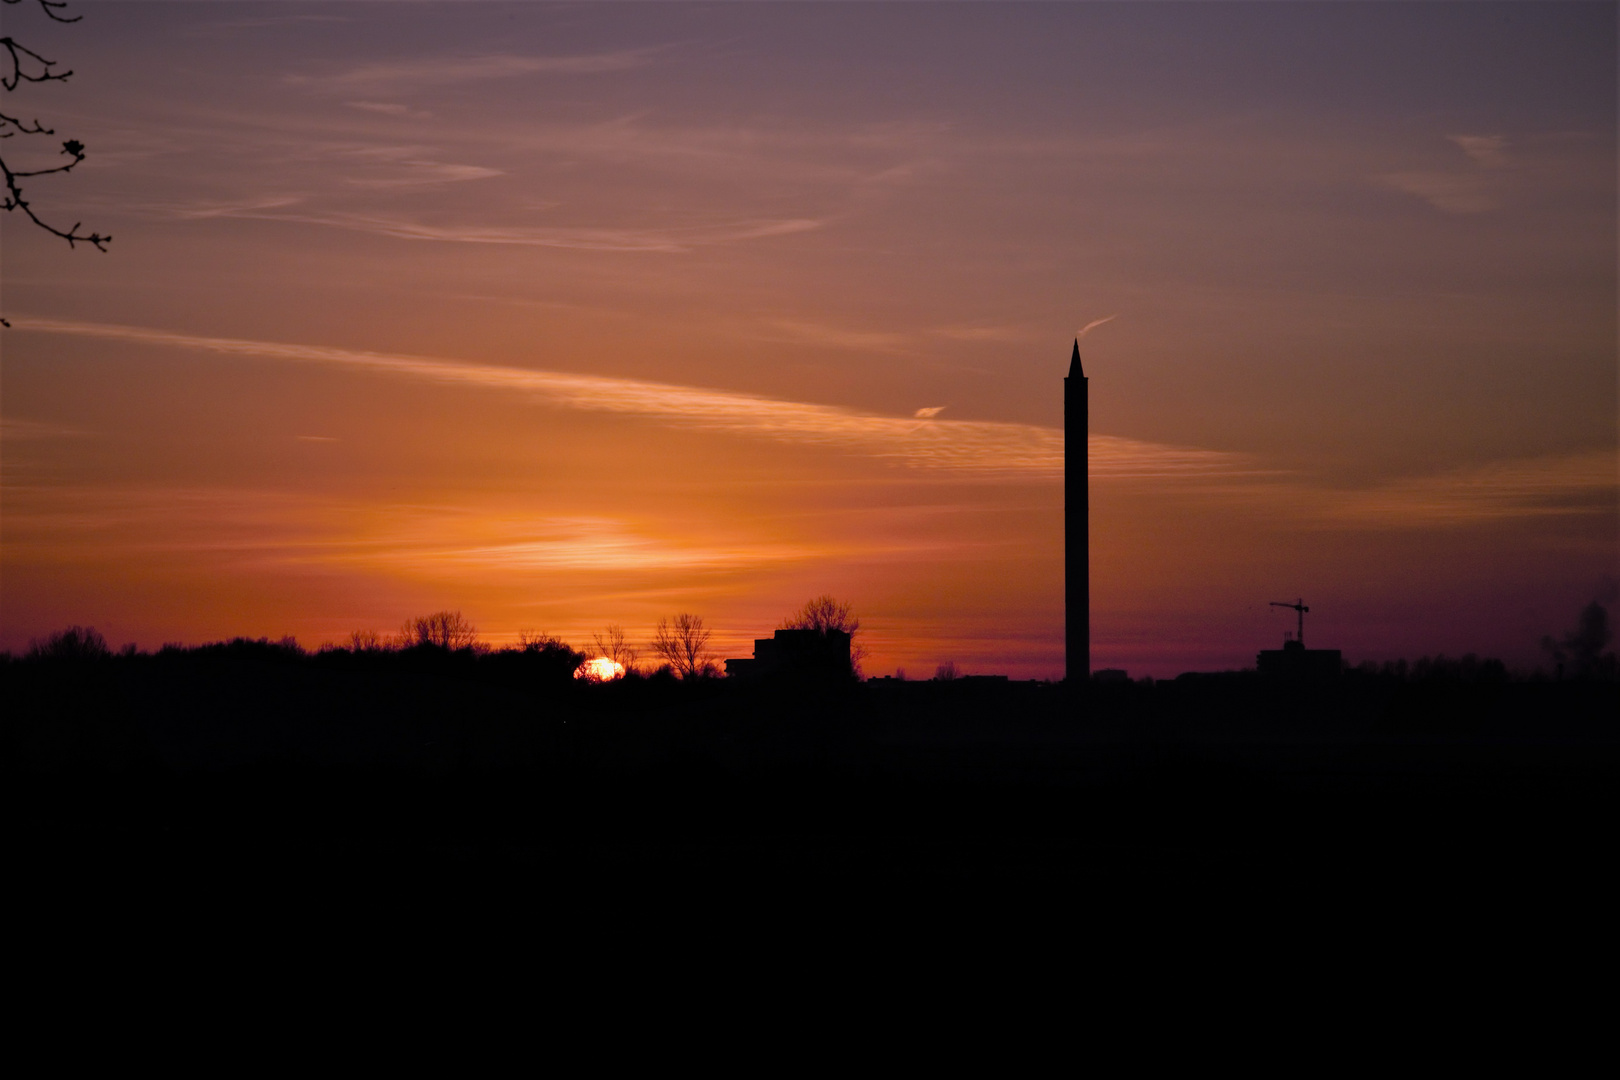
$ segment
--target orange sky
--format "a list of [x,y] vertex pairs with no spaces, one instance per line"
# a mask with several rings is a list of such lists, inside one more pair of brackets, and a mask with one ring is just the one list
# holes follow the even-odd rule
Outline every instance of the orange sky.
[[443,607],[460,608],[495,643],[538,629],[581,644],[610,622],[645,640],[659,616],[698,612],[731,656],[813,594],[852,601],[865,626],[869,673],[959,669],[1054,678],[1062,666],[1061,382],[1074,333],[1100,318],[1081,343],[1092,384],[1094,664],[1156,675],[1249,664],[1293,623],[1266,601],[1306,597],[1308,640],[1358,660],[1477,650],[1522,665],[1617,573],[1614,6],[698,6],[84,4],[82,23],[56,27],[7,7],[5,31],[76,68],[71,83],[23,88],[7,103],[90,147],[79,172],[29,189],[41,211],[115,235],[110,254],[72,250],[7,215],[0,228],[6,330],[0,337],[0,648],[76,622],[142,645],[293,633],[308,647]]

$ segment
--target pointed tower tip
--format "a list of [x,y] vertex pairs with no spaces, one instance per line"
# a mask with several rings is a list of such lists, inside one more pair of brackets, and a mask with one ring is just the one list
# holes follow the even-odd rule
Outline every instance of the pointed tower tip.
[[1079,377],[1084,378],[1084,376],[1078,344],[1078,338],[1075,338],[1071,360],[1070,377]]

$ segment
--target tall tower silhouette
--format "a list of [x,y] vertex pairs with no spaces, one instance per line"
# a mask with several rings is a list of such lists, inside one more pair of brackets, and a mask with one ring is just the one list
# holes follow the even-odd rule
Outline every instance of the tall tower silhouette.
[[1090,674],[1089,537],[1089,424],[1088,381],[1084,374],[1076,337],[1069,374],[1064,378],[1064,403],[1065,443],[1064,466],[1065,555],[1066,647],[1066,678],[1072,682],[1087,680]]

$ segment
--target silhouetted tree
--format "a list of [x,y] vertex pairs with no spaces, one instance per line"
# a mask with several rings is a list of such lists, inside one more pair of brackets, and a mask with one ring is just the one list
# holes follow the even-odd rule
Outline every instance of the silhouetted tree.
[[502,659],[514,654],[522,660],[524,670],[530,678],[537,676],[545,681],[564,681],[572,678],[576,669],[587,659],[584,654],[573,649],[559,637],[531,631],[520,631],[518,650],[503,650],[496,659]]
[[104,637],[92,627],[83,627],[75,625],[48,635],[44,640],[32,639],[27,655],[28,659],[75,660],[98,659],[110,657],[112,653]]
[[467,621],[459,610],[452,611],[444,610],[409,620],[402,626],[401,635],[403,646],[434,645],[451,651],[473,647],[477,642],[477,628]]
[[225,641],[202,644],[186,651],[193,657],[228,657],[240,660],[265,661],[281,663],[302,660],[307,655],[293,635],[286,635],[275,641],[265,637],[254,639],[239,636]]
[[603,632],[592,635],[597,655],[606,657],[621,665],[627,673],[634,669],[638,651],[629,644],[623,627],[617,624],[609,624]]
[[857,678],[861,673],[861,662],[866,654],[865,646],[854,641],[861,625],[850,604],[836,599],[828,593],[808,601],[798,610],[786,617],[781,624],[781,629],[813,630],[824,636],[830,631],[840,631],[850,636],[850,673]]
[[716,673],[715,655],[707,647],[712,633],[704,627],[702,618],[685,612],[669,620],[661,618],[658,622],[652,648],[683,679],[691,679]]
[[539,631],[525,630],[520,630],[518,634],[518,650],[525,652],[538,652],[552,646],[562,645],[566,647],[566,643],[559,638]]
[[356,653],[371,653],[389,651],[391,645],[376,630],[354,630],[349,637],[349,651]]
[[1502,661],[1491,658],[1481,658],[1471,652],[1459,658],[1452,658],[1443,654],[1422,657],[1411,664],[1409,670],[1405,670],[1403,678],[1416,682],[1429,682],[1442,681],[1471,683],[1486,682],[1507,682],[1509,676],[1505,665]]
[[945,663],[937,666],[935,673],[933,677],[933,681],[951,681],[956,679],[960,676],[954,662],[949,661]]
[[1594,600],[1581,611],[1574,629],[1558,640],[1548,636],[1543,638],[1542,645],[1554,661],[1560,678],[1565,672],[1567,663],[1569,674],[1578,678],[1613,677],[1616,666],[1614,653],[1604,654],[1603,649],[1613,637],[1607,609],[1598,600]]
[[[104,252],[111,237],[95,233],[80,233],[81,222],[65,230],[42,219],[25,196],[20,181],[69,172],[85,159],[85,146],[76,139],[67,139],[61,145],[60,155],[71,159],[66,163],[48,167],[28,169],[13,167],[12,161],[0,157],[5,187],[3,209],[9,211],[20,210],[37,226],[75,246],[83,241]],[[64,82],[74,73],[70,70],[58,70],[56,63],[8,36],[0,37],[5,56],[0,59],[0,83],[7,93],[14,92],[24,83]],[[27,120],[0,111],[0,140],[18,136],[53,136],[56,130],[45,126],[37,119]],[[56,22],[69,23],[78,21],[80,16],[68,18],[58,13],[67,6],[66,0],[37,0],[38,5],[47,17]],[[14,6],[29,0],[2,0],[7,5]],[[9,70],[2,68],[9,59]]]

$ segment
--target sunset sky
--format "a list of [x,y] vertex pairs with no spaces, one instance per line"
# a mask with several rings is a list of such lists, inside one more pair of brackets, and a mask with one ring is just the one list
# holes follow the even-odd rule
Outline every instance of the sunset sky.
[[699,613],[732,657],[817,593],[848,599],[862,619],[868,674],[958,669],[1046,679],[1063,675],[1062,380],[1077,332],[1091,384],[1093,665],[1155,676],[1250,665],[1295,619],[1267,602],[1305,598],[1307,642],[1358,661],[1477,651],[1526,668],[1590,599],[1615,595],[1620,546],[1617,482],[1616,4],[879,4],[75,3],[68,27],[8,5],[3,31],[74,70],[71,82],[22,87],[0,109],[54,125],[59,138],[0,146],[15,169],[71,136],[89,148],[82,168],[25,188],[44,218],[113,234],[109,253],[76,249],[4,214],[0,346],[0,649],[75,623],[98,627],[115,647],[292,634],[307,648],[458,607],[493,644],[536,630],[582,645],[610,622],[645,642],[659,616]]

